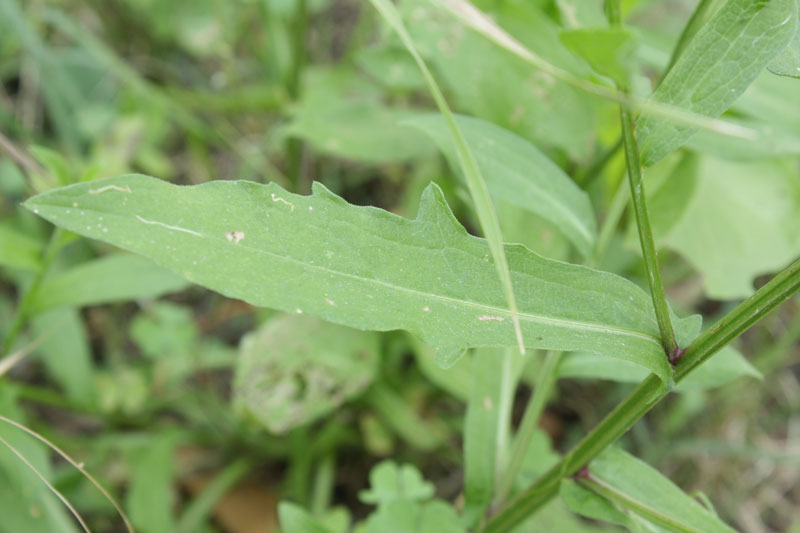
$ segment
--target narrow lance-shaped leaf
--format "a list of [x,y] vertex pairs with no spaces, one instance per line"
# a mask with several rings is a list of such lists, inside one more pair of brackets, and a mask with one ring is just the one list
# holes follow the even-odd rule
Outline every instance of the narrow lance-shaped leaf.
[[525,347],[516,299],[505,253],[501,228],[487,186],[477,162],[439,86],[418,51],[410,35],[407,31],[395,6],[389,0],[370,0],[373,5],[397,34],[417,64],[444,119],[451,136],[459,164],[466,180],[481,227],[486,237],[510,311],[519,349],[524,355]]
[[[456,120],[466,139],[486,179],[487,187],[494,197],[535,213],[557,225],[564,234],[585,257],[591,254],[596,236],[596,223],[589,197],[562,170],[530,142],[515,134],[489,122],[465,116],[456,116]],[[458,165],[453,143],[443,119],[437,115],[427,115],[405,122],[410,125],[421,129],[430,136],[443,151],[453,166]]]
[[649,522],[672,531],[715,533],[730,533],[735,531],[690,496],[686,494],[658,471],[642,461],[618,448],[611,447],[592,461],[587,485],[610,499],[618,505],[640,516]]
[[[452,363],[469,346],[516,346],[516,338],[505,296],[492,264],[487,240],[470,236],[453,216],[439,188],[432,184],[425,190],[417,219],[407,220],[377,208],[352,206],[316,182],[311,197],[291,194],[274,184],[264,185],[243,181],[218,181],[185,188],[142,175],[126,175],[93,182],[75,184],[28,199],[25,205],[52,222],[86,236],[99,239],[146,256],[196,282],[228,296],[290,312],[306,313],[351,327],[374,330],[407,329],[438,349],[440,363]],[[523,305],[519,314],[528,348],[598,352],[641,364],[668,382],[672,373],[661,348],[658,329],[648,295],[631,282],[612,274],[542,258],[521,245],[506,245],[511,275]]]
[[[717,117],[735,101],[773,59],[786,47],[795,33],[797,17],[795,0],[730,0],[721,7],[693,38],[653,94],[652,101],[680,107],[710,117]],[[695,133],[696,129],[644,115],[639,121],[638,128],[642,163],[646,166],[652,165],[681,146]]]

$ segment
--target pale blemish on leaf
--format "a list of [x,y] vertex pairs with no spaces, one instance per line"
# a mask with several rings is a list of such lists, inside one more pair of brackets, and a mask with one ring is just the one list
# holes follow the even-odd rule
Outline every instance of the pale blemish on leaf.
[[112,190],[125,193],[133,193],[129,186],[108,185],[97,189],[89,189],[89,193],[94,195],[103,193]]
[[163,223],[158,221],[152,221],[144,218],[138,215],[134,215],[140,222],[151,225],[157,225],[171,230],[184,232],[195,236],[202,237],[202,234],[188,229]]
[[231,232],[225,232],[225,236],[228,241],[237,244],[245,238],[245,235],[243,231],[238,230]]
[[491,321],[502,322],[506,319],[505,318],[497,316],[485,315],[481,315],[477,317],[479,321]]
[[290,206],[291,211],[293,212],[295,207],[294,204],[293,204],[278,196],[274,193],[271,193],[271,197],[274,203],[275,202],[280,202],[286,205]]

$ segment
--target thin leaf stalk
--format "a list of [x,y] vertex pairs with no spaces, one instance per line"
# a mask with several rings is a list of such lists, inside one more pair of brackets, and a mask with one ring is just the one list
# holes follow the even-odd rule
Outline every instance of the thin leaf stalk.
[[[527,489],[510,502],[509,506],[492,518],[483,531],[489,533],[497,533],[507,531],[524,520],[552,499],[558,492],[561,480],[573,475],[624,434],[641,418],[669,393],[657,376],[651,374],[620,404],[558,463]],[[781,303],[800,290],[800,260],[797,260],[729,313],[691,343],[675,366],[675,382],[680,382],[732,340],[755,324]]]
[[544,362],[538,373],[533,393],[527,405],[519,428],[513,441],[511,454],[500,481],[493,506],[499,508],[504,504],[512,490],[514,481],[518,474],[531,440],[537,427],[543,411],[557,377],[557,370],[562,357],[562,352],[549,352],[546,357]]
[[637,226],[641,248],[645,263],[650,291],[663,346],[667,355],[672,359],[679,349],[671,321],[658,265],[657,253],[649,215],[647,207],[640,158],[634,130],[635,126],[632,114],[627,110],[621,107],[620,111],[629,181],[631,192],[631,200]]
[[[647,206],[642,173],[642,167],[638,145],[635,135],[635,122],[630,110],[620,105],[620,114],[623,143],[631,193],[631,198],[642,252],[647,272],[647,276],[655,313],[664,349],[671,362],[679,350],[672,325],[658,265],[657,253]],[[622,26],[620,0],[607,0],[606,5],[610,23],[615,26]],[[620,89],[625,95],[629,93],[628,85],[620,85]]]

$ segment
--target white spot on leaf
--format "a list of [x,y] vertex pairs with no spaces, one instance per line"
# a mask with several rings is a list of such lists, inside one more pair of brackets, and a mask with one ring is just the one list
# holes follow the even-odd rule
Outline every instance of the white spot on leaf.
[[479,321],[491,321],[502,322],[506,319],[505,318],[497,316],[485,315],[481,315],[477,317]]
[[245,238],[244,232],[237,230],[238,231],[229,232],[225,233],[225,236],[228,241],[237,244]]

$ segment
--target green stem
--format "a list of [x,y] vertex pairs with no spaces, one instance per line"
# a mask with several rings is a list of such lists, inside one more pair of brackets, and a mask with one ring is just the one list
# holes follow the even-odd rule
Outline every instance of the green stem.
[[[668,394],[658,377],[651,374],[591,432],[556,465],[530,487],[516,497],[506,509],[492,518],[483,531],[490,533],[508,531],[548,502],[558,493],[559,484],[563,478],[571,476],[624,434],[629,428]],[[729,342],[764,317],[773,309],[800,289],[800,259],[779,274],[696,339],[686,350],[676,365],[674,381],[679,382]]]
[[545,361],[538,373],[533,394],[528,403],[517,433],[514,439],[510,458],[500,482],[497,494],[495,498],[494,506],[498,508],[504,504],[512,490],[513,485],[523,461],[529,445],[537,427],[540,418],[557,377],[557,369],[562,357],[562,352],[552,352],[547,354]]
[[324,513],[328,510],[335,482],[335,475],[336,471],[335,464],[335,455],[331,453],[320,459],[314,477],[311,496],[310,507],[312,514],[318,518],[322,518]]
[[578,476],[577,482],[582,486],[623,508],[628,509],[651,522],[672,532],[683,533],[699,533],[699,531],[670,517],[643,503],[592,475],[588,474]]
[[[298,0],[293,24],[292,63],[287,82],[287,91],[291,100],[296,101],[300,97],[302,72],[306,61],[306,38],[308,18],[307,0]],[[303,143],[299,138],[289,137],[286,142],[287,174],[292,183],[295,192],[302,192],[301,171],[303,148]]]
[[677,353],[678,347],[671,321],[658,265],[657,254],[645,198],[645,194],[638,148],[634,132],[635,125],[630,112],[624,108],[620,108],[620,112],[630,187],[632,204],[637,226],[642,251],[647,271],[648,282],[662,341],[666,354],[671,358]]
[[[658,265],[657,254],[647,207],[639,151],[635,133],[635,123],[631,111],[624,106],[620,106],[621,126],[633,208],[638,230],[641,247],[647,271],[648,282],[663,346],[668,357],[672,360],[678,351],[678,347],[671,321]],[[611,25],[621,26],[621,13],[620,0],[609,0],[606,5]],[[630,89],[625,85],[620,85],[621,92],[628,94]]]

